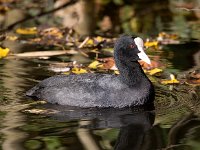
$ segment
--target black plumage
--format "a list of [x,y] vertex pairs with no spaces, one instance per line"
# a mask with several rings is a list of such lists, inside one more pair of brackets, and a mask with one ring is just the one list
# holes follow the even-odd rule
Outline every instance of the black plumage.
[[137,106],[152,104],[154,99],[154,88],[151,82],[147,77],[143,71],[138,61],[143,58],[150,62],[147,56],[143,52],[140,38],[133,38],[127,35],[124,35],[119,38],[115,44],[114,51],[114,56],[117,68],[118,68],[120,73],[119,75],[105,74],[94,74],[68,75],[60,75],[51,77],[46,79],[42,81],[37,85],[28,91],[25,95],[47,101],[51,103],[56,103],[62,105],[66,105],[82,107],[113,107],[117,108]]

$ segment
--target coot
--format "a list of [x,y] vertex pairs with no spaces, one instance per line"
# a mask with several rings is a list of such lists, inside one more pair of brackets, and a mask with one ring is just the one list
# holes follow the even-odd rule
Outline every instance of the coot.
[[152,84],[143,71],[137,60],[142,60],[149,64],[151,63],[148,57],[145,53],[143,47],[143,40],[138,37],[134,38],[128,35],[122,35],[116,42],[114,48],[114,57],[116,65],[119,70],[120,74],[119,75],[109,74],[95,74],[91,73],[78,75],[59,75],[48,78],[42,81],[37,85],[25,93],[27,96],[32,97],[52,103],[56,103],[61,105],[65,105],[83,107],[113,107],[118,108],[138,106],[152,104],[154,99],[155,92]]

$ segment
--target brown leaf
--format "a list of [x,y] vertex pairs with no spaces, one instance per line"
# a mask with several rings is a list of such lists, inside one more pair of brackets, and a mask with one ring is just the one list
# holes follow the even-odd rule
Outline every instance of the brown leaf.
[[107,58],[102,58],[98,59],[99,61],[103,63],[103,67],[101,68],[106,69],[110,69],[115,66],[115,62],[113,58],[114,57],[109,57]]

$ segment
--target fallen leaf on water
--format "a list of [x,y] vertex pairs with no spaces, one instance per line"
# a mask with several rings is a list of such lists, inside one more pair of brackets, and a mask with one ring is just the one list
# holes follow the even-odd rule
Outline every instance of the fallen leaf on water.
[[40,35],[50,37],[48,36],[52,36],[55,37],[59,39],[63,38],[63,34],[61,30],[55,27],[49,27],[51,28],[47,28],[41,31],[40,30]]
[[29,40],[32,42],[38,43],[43,39],[40,38],[34,38]]
[[103,64],[96,60],[94,61],[91,63],[90,63],[88,67],[92,69],[102,68],[103,66]]
[[103,67],[101,68],[106,69],[117,70],[116,65],[115,67],[115,62],[113,57],[110,57],[106,58],[101,58],[97,59],[103,64]]
[[162,79],[161,84],[166,84],[164,85],[169,84],[176,84],[180,83],[175,77],[173,74],[170,74],[170,80],[163,80]]
[[158,68],[154,68],[154,69],[147,71],[150,75],[154,75],[158,73],[163,71],[163,70]]
[[158,46],[158,41],[146,41],[144,44],[146,48],[150,47],[154,47],[157,48]]
[[158,36],[159,37],[161,37],[167,39],[174,39],[172,40],[178,39],[178,35],[176,34],[171,34],[164,32],[160,32]]
[[139,62],[142,67],[143,68],[148,70],[156,68],[164,67],[164,63],[163,65],[158,59],[160,58],[155,58],[157,59],[153,58],[156,60],[151,60],[151,64],[149,64],[141,60],[139,60]]
[[91,39],[87,40],[86,45],[92,46],[91,45],[93,46],[98,44],[99,43],[104,41],[106,39],[102,38],[104,37],[98,36],[92,39],[90,38]]
[[161,34],[160,32],[157,38],[157,42],[158,41],[162,44],[166,45],[167,44],[179,44],[180,42],[181,41],[177,39],[179,38],[177,34],[170,34],[165,32],[161,32]]
[[114,70],[115,75],[116,74],[120,74],[119,70]]
[[33,34],[37,34],[37,28],[35,27],[32,27],[28,28],[20,28],[16,29],[16,33],[21,34],[28,35]]
[[8,54],[10,50],[8,49],[10,48],[4,48],[0,47],[0,58],[6,57]]
[[93,39],[89,39],[89,41],[88,39],[86,45],[94,45],[94,40]]
[[11,41],[15,41],[19,38],[16,36],[6,36],[6,39]]
[[187,75],[186,83],[189,84],[196,85],[200,85],[200,70],[195,70],[191,72]]
[[103,37],[99,36],[98,35],[95,39],[95,41],[100,42],[104,41],[105,39]]
[[87,73],[88,71],[84,69],[75,67],[73,68],[72,69],[72,73],[79,74]]
[[189,73],[188,76],[189,78],[200,79],[200,70],[194,70],[194,71]]
[[193,79],[189,79],[185,82],[188,84],[195,85],[197,85],[195,86],[200,85],[200,79],[195,79],[191,80]]

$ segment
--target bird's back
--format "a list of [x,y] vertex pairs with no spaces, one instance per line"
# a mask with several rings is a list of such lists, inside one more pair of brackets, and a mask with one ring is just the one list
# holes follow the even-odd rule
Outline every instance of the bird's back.
[[35,97],[41,100],[45,100],[51,103],[55,103],[63,105],[77,106],[82,107],[124,107],[133,105],[137,105],[141,102],[146,99],[145,97],[145,93],[141,95],[141,92],[146,91],[148,92],[149,89],[139,89],[141,84],[138,84],[138,88],[136,87],[132,88],[121,82],[117,75],[101,74],[83,74],[78,76],[76,75],[68,75],[70,76],[62,75],[54,76],[46,79],[41,82],[26,93],[27,96]]

